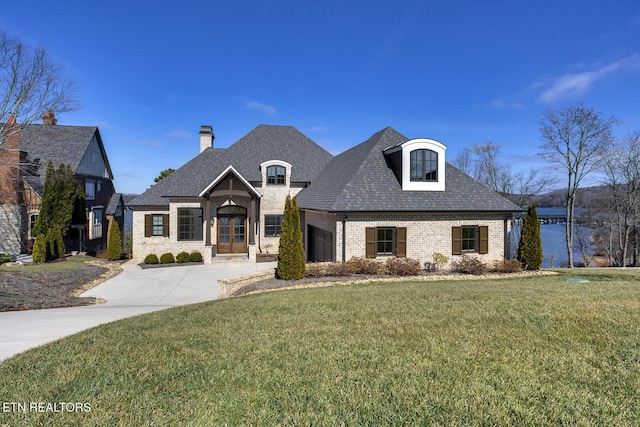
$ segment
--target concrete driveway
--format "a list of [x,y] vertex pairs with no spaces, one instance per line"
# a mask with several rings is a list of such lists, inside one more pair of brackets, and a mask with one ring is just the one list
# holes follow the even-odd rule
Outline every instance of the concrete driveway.
[[59,339],[98,325],[124,318],[177,306],[213,300],[217,299],[217,280],[238,275],[275,268],[276,263],[235,263],[143,269],[137,265],[129,263],[123,265],[123,272],[88,291],[80,296],[104,298],[107,302],[103,304],[88,306],[25,311],[6,312],[0,313],[0,361],[31,348]]

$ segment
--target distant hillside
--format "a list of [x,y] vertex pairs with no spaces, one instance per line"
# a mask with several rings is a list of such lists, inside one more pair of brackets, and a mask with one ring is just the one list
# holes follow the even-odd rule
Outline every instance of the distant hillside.
[[[578,188],[576,199],[576,208],[586,208],[593,207],[597,202],[599,196],[604,196],[604,192],[611,191],[605,186],[594,186],[592,187]],[[566,204],[566,190],[562,189],[560,190],[556,190],[535,197],[535,202],[538,207],[564,207]]]

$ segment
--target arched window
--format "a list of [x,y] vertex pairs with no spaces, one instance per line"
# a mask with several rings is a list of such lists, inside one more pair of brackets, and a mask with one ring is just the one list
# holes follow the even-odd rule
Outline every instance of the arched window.
[[286,183],[285,178],[285,173],[286,171],[284,166],[273,165],[267,167],[267,184],[279,184],[283,185]]
[[438,154],[432,150],[424,149],[418,149],[410,152],[410,181],[421,181],[434,182],[438,181]]

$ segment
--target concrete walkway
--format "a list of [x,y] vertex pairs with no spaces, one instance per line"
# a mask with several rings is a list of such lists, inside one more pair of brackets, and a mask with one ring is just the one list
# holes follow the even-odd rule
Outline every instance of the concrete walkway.
[[103,304],[87,306],[26,311],[4,312],[0,313],[0,361],[31,348],[62,338],[92,327],[124,318],[177,306],[213,300],[217,299],[217,280],[223,278],[274,268],[277,263],[236,263],[141,269],[137,264],[125,263],[122,273],[80,295],[88,297],[100,297],[108,301]]

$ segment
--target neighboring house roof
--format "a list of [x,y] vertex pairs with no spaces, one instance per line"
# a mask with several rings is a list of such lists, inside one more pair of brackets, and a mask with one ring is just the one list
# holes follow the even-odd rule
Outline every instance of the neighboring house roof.
[[114,193],[111,197],[108,204],[105,209],[105,214],[108,215],[115,215],[117,210],[118,206],[124,207],[124,202],[123,195],[120,193]]
[[69,165],[75,174],[95,135],[110,179],[114,179],[99,132],[98,128],[94,126],[77,126],[43,125],[30,124],[23,127],[20,131],[20,149],[28,154],[28,161],[39,159],[39,169],[33,175],[24,178],[31,185],[38,194],[42,195],[47,163],[51,161],[56,168],[62,163]]
[[414,212],[450,212],[471,211],[475,212],[518,211],[518,207],[506,199],[449,164],[445,164],[446,186],[445,191],[403,191],[382,150],[404,143],[410,139],[389,127],[375,134],[366,141],[335,157],[323,170],[310,185],[296,196],[299,208],[332,212],[373,212],[377,211]]
[[168,197],[197,197],[204,190],[230,166],[246,180],[252,182],[258,182],[262,180],[260,164],[270,160],[279,160],[293,164],[291,182],[310,183],[322,169],[332,159],[332,155],[292,126],[260,125],[226,149],[207,148],[193,159],[131,201],[128,206],[161,206],[169,204]]

